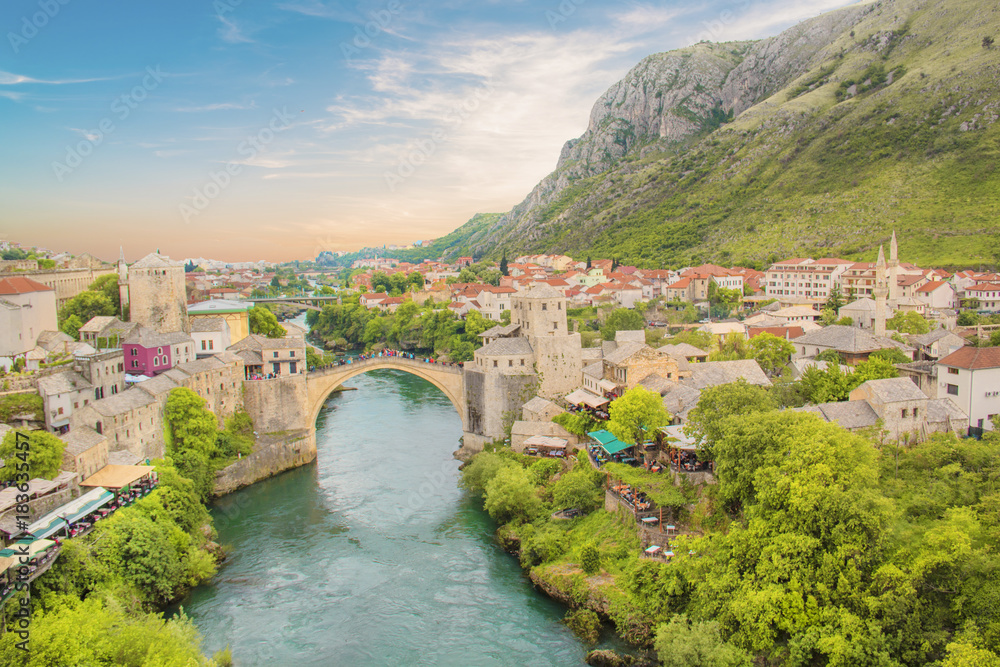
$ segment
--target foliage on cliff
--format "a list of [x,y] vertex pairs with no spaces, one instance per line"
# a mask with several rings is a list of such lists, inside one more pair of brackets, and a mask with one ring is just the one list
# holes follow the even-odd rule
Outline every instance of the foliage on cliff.
[[342,304],[324,306],[322,312],[310,311],[307,316],[312,337],[330,348],[363,349],[369,350],[381,346],[435,356],[447,355],[452,361],[459,362],[471,360],[475,351],[483,342],[477,335],[497,324],[483,318],[477,311],[470,311],[463,321],[441,304],[428,303],[422,306],[410,301],[403,302],[393,313],[370,310],[359,304],[357,297],[347,297]]

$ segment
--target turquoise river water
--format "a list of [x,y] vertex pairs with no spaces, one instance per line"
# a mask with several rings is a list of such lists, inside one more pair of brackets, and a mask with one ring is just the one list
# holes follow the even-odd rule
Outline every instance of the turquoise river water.
[[238,665],[580,665],[587,650],[560,622],[567,609],[534,590],[513,558],[499,549],[493,540],[494,525],[477,500],[458,487],[459,463],[451,457],[461,435],[461,422],[449,400],[428,382],[403,372],[384,370],[361,375],[349,381],[357,389],[332,396],[317,423],[318,461],[221,499],[213,509],[221,543],[232,548],[231,556],[210,585],[197,588],[182,604],[202,631],[207,654],[229,645]]

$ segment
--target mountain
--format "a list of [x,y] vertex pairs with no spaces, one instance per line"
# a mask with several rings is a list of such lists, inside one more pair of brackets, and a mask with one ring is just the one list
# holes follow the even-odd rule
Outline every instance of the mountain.
[[447,236],[449,248],[433,246],[431,250],[494,257],[538,251],[613,257],[641,265],[677,265],[707,261],[754,264],[798,254],[866,257],[896,229],[903,259],[933,265],[994,264],[1000,254],[1000,49],[983,39],[1000,33],[1000,4],[969,0],[885,0],[832,12],[801,23],[776,36],[755,42],[703,43],[646,58],[603,95],[593,107],[587,132],[564,145],[556,169],[509,213],[476,219]]

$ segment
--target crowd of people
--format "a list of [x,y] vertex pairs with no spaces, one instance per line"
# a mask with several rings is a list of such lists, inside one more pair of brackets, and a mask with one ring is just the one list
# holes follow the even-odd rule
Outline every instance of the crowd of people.
[[432,357],[423,356],[409,352],[397,350],[386,349],[381,351],[358,355],[353,357],[340,357],[336,362],[318,367],[310,367],[310,370],[318,370],[347,365],[357,362],[377,359],[382,358],[397,358],[413,360],[430,364],[436,364],[451,367],[460,366],[461,364],[449,361],[445,361]]

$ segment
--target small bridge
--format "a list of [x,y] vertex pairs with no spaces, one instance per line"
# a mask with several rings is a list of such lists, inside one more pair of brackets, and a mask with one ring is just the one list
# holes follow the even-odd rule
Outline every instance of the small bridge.
[[313,370],[306,374],[307,386],[307,398],[306,413],[309,419],[308,424],[314,427],[320,411],[327,399],[334,390],[352,377],[373,370],[386,368],[400,370],[424,379],[439,388],[452,402],[462,421],[463,430],[467,431],[466,424],[467,413],[465,400],[464,377],[461,364],[430,363],[419,359],[411,359],[404,357],[386,356],[353,360],[349,363],[334,365]]
[[261,303],[267,304],[290,305],[299,306],[309,310],[322,311],[322,306],[339,303],[339,297],[335,296],[305,296],[301,297],[260,298],[253,299],[254,304]]

